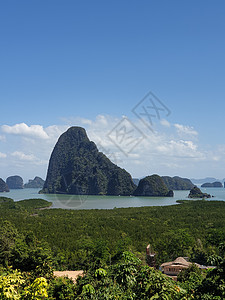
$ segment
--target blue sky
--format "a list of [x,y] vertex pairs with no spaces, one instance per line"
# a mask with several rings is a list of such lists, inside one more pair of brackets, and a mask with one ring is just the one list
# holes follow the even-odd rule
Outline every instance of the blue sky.
[[[58,136],[71,125],[84,126],[95,143],[99,138],[105,146],[105,152],[117,153],[119,165],[126,168],[135,178],[154,173],[192,177],[214,176],[220,178],[225,177],[224,165],[225,161],[225,142],[223,137],[225,102],[225,42],[224,38],[225,22],[225,2],[221,0],[213,1],[201,0],[117,1],[42,1],[18,1],[13,0],[0,2],[0,87],[1,109],[0,140],[0,175],[4,180],[8,175],[18,174],[24,177],[24,181],[37,175],[45,177],[49,156]],[[106,137],[124,115],[144,133],[146,140],[126,156]],[[154,134],[136,118],[132,110],[150,90],[171,110],[170,116],[161,116],[154,125]]]

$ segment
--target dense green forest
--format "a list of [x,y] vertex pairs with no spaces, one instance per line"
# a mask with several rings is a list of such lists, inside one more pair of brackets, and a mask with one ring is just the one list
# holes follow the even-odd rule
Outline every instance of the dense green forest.
[[[4,286],[10,287],[14,281],[15,291],[21,298],[15,298],[4,296],[0,299],[43,299],[47,298],[54,299],[200,299],[224,299],[225,295],[224,269],[225,231],[225,202],[221,201],[192,200],[182,201],[177,205],[160,207],[118,208],[111,210],[78,210],[46,209],[52,204],[42,199],[32,199],[15,202],[8,198],[0,198],[0,263],[2,267],[2,275],[0,279],[0,295],[6,294]],[[206,273],[191,268],[179,278],[177,283],[168,278],[160,272],[146,266],[145,248],[149,242],[156,253],[157,268],[163,262],[172,260],[179,256],[188,256],[192,262],[203,264],[213,263],[217,268]],[[53,269],[62,270],[84,270],[86,275],[78,280],[75,285],[68,279],[55,279],[52,274]],[[41,288],[45,295],[32,297],[35,291],[40,294]],[[19,292],[24,285],[26,286],[25,292]]]
[[140,259],[145,260],[145,252],[146,246],[150,243],[157,255],[157,260],[158,264],[180,256],[188,256],[194,259],[201,259],[201,263],[206,263],[208,256],[217,253],[219,244],[225,240],[225,202],[215,201],[181,201],[184,203],[171,206],[130,208],[116,208],[112,210],[104,210],[104,209],[92,210],[37,209],[43,206],[48,206],[52,204],[42,199],[36,200],[25,200],[27,201],[11,202],[1,204],[0,217],[1,222],[7,220],[14,224],[21,233],[32,231],[39,240],[47,241],[57,260],[56,263],[58,269],[80,269],[85,267],[86,260],[92,250],[93,251],[97,244],[105,244],[109,252],[108,259],[112,259],[120,249],[133,251]]

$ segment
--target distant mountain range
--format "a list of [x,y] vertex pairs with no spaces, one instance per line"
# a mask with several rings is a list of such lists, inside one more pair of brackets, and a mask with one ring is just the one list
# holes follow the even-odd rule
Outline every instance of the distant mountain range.
[[197,184],[195,185],[200,185],[205,183],[209,183],[218,182],[218,181],[223,183],[224,181],[225,183],[225,178],[221,180],[222,179],[217,179],[213,177],[205,177],[207,178],[197,179],[191,179],[192,183]]

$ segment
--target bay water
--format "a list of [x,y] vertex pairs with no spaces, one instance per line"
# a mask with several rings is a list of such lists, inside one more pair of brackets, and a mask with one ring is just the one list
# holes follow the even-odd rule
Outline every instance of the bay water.
[[[172,205],[177,204],[175,200],[187,200],[188,198],[189,190],[181,191],[174,191],[174,197],[144,197],[122,196],[107,196],[73,195],[51,194],[38,194],[40,189],[30,188],[32,189],[13,189],[6,193],[0,193],[0,196],[12,198],[16,201],[27,199],[40,198],[52,202],[52,208],[75,209],[109,209],[127,207],[157,206],[161,206]],[[225,188],[201,188],[202,192],[208,193],[215,196],[207,200],[220,200],[225,201]]]

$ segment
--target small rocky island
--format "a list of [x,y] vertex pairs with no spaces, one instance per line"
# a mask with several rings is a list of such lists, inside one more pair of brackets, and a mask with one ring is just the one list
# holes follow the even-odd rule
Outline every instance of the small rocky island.
[[23,189],[23,181],[22,177],[18,176],[19,175],[15,175],[13,176],[9,176],[6,180],[6,184],[8,185],[9,189]]
[[211,195],[206,193],[204,193],[196,186],[194,186],[190,191],[189,195],[187,196],[190,198],[211,198]]
[[155,175],[148,176],[140,180],[137,188],[134,192],[133,195],[136,196],[145,196],[164,197],[173,197],[173,191],[168,189],[162,178],[158,175],[154,174]]
[[5,181],[1,178],[0,179],[0,192],[9,192],[9,188]]
[[44,184],[45,181],[41,178],[37,176],[32,180],[31,178],[28,183],[24,184],[24,188],[43,188]]
[[221,182],[217,181],[216,181],[212,183],[207,182],[209,183],[205,183],[201,185],[201,187],[205,187],[216,188],[222,188],[223,186]]

